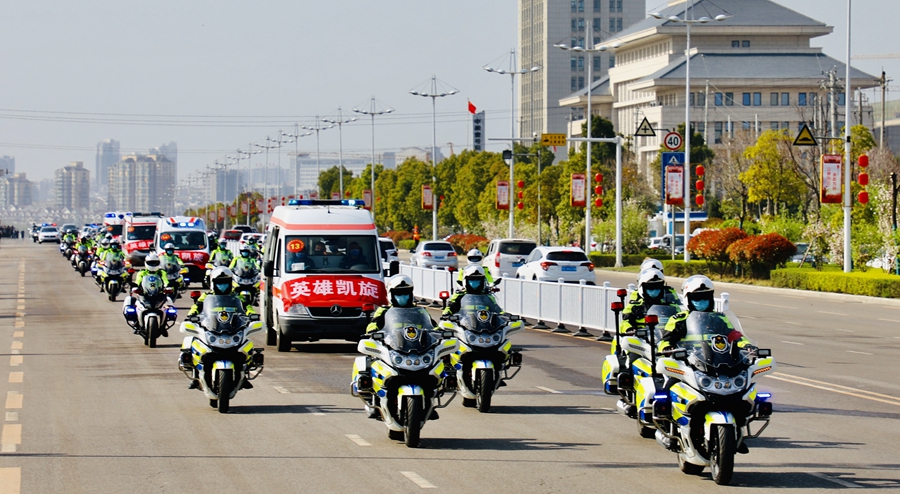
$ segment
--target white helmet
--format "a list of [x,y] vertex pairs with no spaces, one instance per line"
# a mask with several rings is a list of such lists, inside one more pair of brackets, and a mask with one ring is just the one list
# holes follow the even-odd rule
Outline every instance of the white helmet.
[[403,274],[399,274],[389,278],[386,287],[391,305],[401,307],[411,307],[414,305],[413,290],[413,283],[409,276]]
[[231,270],[224,266],[218,266],[210,274],[210,284],[213,288],[213,292],[217,295],[223,295],[231,292],[234,280],[234,276]]
[[151,272],[154,272],[160,269],[160,259],[156,253],[150,252],[146,257],[144,262],[147,270]]
[[664,272],[664,268],[662,263],[658,260],[654,259],[645,259],[640,266],[640,270],[643,271],[651,268],[659,270],[660,272]]
[[480,263],[483,259],[483,255],[479,249],[473,247],[467,254],[467,259],[470,264]]
[[659,269],[653,268],[648,268],[641,271],[638,278],[638,287],[641,297],[653,301],[657,301],[661,299],[663,295],[663,291],[665,284],[665,279],[663,273]]
[[483,293],[486,287],[486,277],[484,269],[481,265],[471,264],[466,267],[463,273],[463,281],[466,292],[473,293]]
[[692,311],[696,310],[709,312],[714,310],[714,287],[713,283],[708,277],[701,275],[693,275],[685,280],[682,286],[682,298],[687,305],[688,309]]

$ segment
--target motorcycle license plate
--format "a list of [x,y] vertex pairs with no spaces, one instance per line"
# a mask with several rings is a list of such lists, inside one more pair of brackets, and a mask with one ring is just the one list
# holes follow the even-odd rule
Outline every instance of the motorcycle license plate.
[[578,269],[577,268],[576,266],[562,266],[561,269],[562,271],[567,272],[574,272]]

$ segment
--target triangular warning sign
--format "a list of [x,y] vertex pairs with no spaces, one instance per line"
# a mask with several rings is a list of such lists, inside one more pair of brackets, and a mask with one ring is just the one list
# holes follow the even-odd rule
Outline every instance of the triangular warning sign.
[[816,146],[817,144],[816,138],[813,135],[807,124],[804,124],[799,133],[793,142],[793,146]]
[[656,133],[649,122],[647,118],[645,117],[639,126],[634,136],[637,137],[655,137]]
[[680,165],[682,164],[682,160],[679,160],[677,156],[672,156],[672,158],[670,159],[668,164],[671,165]]

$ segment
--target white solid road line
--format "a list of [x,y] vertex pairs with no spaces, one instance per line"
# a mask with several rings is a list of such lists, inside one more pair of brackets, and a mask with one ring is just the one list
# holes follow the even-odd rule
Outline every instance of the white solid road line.
[[848,316],[848,314],[842,313],[833,312],[821,311],[816,311],[817,313],[824,314],[835,315],[844,316]]
[[400,471],[401,474],[421,488],[436,488],[436,486],[432,484],[428,481],[415,472],[407,471]]
[[788,341],[781,341],[782,343],[794,345],[805,346],[803,343],[794,342]]
[[815,477],[835,483],[844,487],[853,488],[862,488],[862,485],[857,484],[838,478],[831,477],[821,473],[817,472],[805,472]]
[[536,388],[547,392],[553,394],[562,394],[562,392],[549,388],[541,386],[535,386]]
[[874,354],[866,352],[862,352],[858,351],[847,350],[848,353],[858,354],[862,355],[866,355],[870,356],[874,355]]
[[769,378],[831,392],[855,397],[886,404],[896,406],[900,406],[900,398],[874,392],[811,379],[794,375],[787,374],[780,372],[776,372],[766,376]]
[[359,436],[355,434],[345,434],[346,437],[355,443],[359,446],[371,446],[371,443],[370,443]]
[[21,467],[15,467],[13,468],[0,468],[0,494],[19,494],[21,487]]
[[851,330],[844,329],[838,328],[835,329],[838,331],[840,331],[850,333],[855,333],[855,331]]
[[784,321],[785,325],[786,324],[794,325],[801,326],[803,325],[800,323],[792,322],[788,321]]
[[877,320],[881,321],[892,322],[900,323],[900,320],[893,319],[880,318]]
[[783,305],[768,304],[756,302],[746,301],[742,301],[745,303],[770,307],[783,308],[787,309],[798,310],[798,308],[796,307],[782,306]]
[[273,386],[273,389],[282,394],[288,394],[291,392],[289,391],[283,387],[279,386]]

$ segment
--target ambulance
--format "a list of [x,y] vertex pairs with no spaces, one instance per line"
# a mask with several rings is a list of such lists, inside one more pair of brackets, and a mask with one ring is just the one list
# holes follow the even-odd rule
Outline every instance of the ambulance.
[[134,266],[143,266],[145,257],[150,251],[153,243],[158,221],[162,217],[162,213],[158,212],[145,213],[139,212],[132,212],[124,218],[123,236],[124,240],[122,248],[127,260]]
[[175,216],[175,217],[158,218],[153,244],[157,253],[162,255],[166,244],[171,243],[175,246],[175,253],[181,258],[189,272],[185,277],[187,283],[194,282],[202,282],[210,254],[209,245],[204,221],[198,217]]
[[108,212],[104,214],[104,220],[101,232],[105,234],[111,234],[114,240],[121,240],[121,236],[123,232],[125,220],[126,216],[130,216],[131,212]]
[[360,200],[291,200],[288,206],[275,207],[266,230],[263,264],[263,282],[261,288],[261,313],[267,328],[267,345],[276,345],[279,352],[289,352],[295,342],[341,339],[356,342],[364,333],[368,321],[364,309],[376,305],[387,305],[387,300],[376,228],[371,214]]

